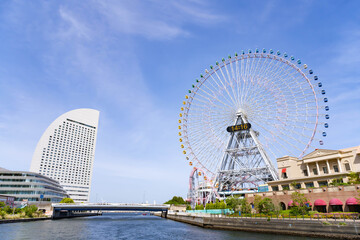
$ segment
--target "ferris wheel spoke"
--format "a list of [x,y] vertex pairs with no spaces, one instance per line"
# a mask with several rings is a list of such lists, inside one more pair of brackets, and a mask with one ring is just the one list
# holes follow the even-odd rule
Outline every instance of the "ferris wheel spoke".
[[[228,90],[226,88],[222,82],[223,81],[220,81],[223,87],[220,86],[217,81],[213,76],[213,74],[217,75],[217,76],[219,80],[219,77],[216,71],[214,69],[214,73],[210,74],[209,75],[211,79],[211,81],[209,81],[209,86],[210,84],[212,88],[213,86],[213,88],[218,90],[220,94],[223,99],[227,100],[230,105],[233,106],[234,102],[233,103],[232,98],[227,98],[227,96],[231,97],[230,96]],[[227,94],[227,95],[224,95],[222,91],[220,90],[225,90]],[[217,85],[217,89],[212,83],[212,82],[216,82],[214,83]]]
[[[224,77],[224,78],[228,79],[229,85],[231,89],[233,95],[232,95],[234,99],[235,105],[238,106],[239,104],[235,91],[233,81],[234,78],[232,78],[228,70],[227,65],[228,64],[224,64],[224,68],[225,68],[227,74],[227,78],[224,75],[221,69],[220,70],[222,74]],[[230,63],[231,65],[231,62]]]
[[199,89],[205,93],[206,94],[210,96],[214,99],[223,104],[224,106],[231,107],[231,102],[229,102],[229,104],[226,103],[221,100],[220,99],[214,91],[215,90],[217,89],[218,94],[219,93],[223,96],[224,96],[221,91],[221,88],[215,88],[212,84],[210,80],[209,83],[214,89],[214,90],[210,88],[205,85],[204,86],[207,90],[211,92],[211,94],[206,91],[206,90],[202,88],[197,88]]
[[[228,89],[226,85],[227,85],[231,86],[230,85],[227,81],[227,80],[224,75],[222,70],[219,66],[218,71],[219,69],[223,77],[223,81],[221,78],[218,74],[217,71],[214,71],[214,72],[218,79],[220,81],[224,88],[227,94],[227,95],[231,101],[232,103],[232,105],[236,105],[236,102],[231,94]],[[225,82],[226,84],[222,83]]]
[[239,84],[239,80],[238,76],[240,75],[236,74],[237,68],[236,68],[237,66],[235,65],[235,71],[234,69],[233,62],[231,61],[228,63],[230,64],[231,74],[231,79],[233,79],[234,83],[234,94],[237,104],[237,106],[240,106],[240,97],[238,93]]
[[[273,131],[271,131],[267,129],[263,126],[261,124],[257,123],[257,126],[261,127],[264,130],[270,133],[270,134],[275,136],[281,140],[286,143],[290,146],[298,150],[299,151],[301,151],[301,149],[300,149],[295,145],[291,143],[284,138],[282,137],[278,134]],[[299,141],[297,140],[292,137],[288,135],[288,137],[294,139],[292,140]]]

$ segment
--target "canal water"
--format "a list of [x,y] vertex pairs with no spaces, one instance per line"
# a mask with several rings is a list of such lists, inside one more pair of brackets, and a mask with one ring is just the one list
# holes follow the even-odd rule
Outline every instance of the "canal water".
[[310,239],[313,240],[321,238],[313,238],[293,236],[267,234],[217,230],[207,229],[154,216],[146,215],[145,216],[139,213],[107,213],[101,216],[78,218],[17,223],[0,224],[0,240],[23,240],[27,239],[46,240],[52,239],[57,240],[67,239],[76,240],[90,240],[94,239],[109,240],[122,239],[131,240],[143,239],[149,240],[153,239],[190,240],[206,239],[217,240],[263,240],[267,239],[278,240],[306,240]]

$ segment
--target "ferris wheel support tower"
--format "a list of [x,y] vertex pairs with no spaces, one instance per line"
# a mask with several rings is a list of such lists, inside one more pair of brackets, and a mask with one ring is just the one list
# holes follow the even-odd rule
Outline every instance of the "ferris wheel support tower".
[[[270,159],[263,148],[257,137],[258,133],[256,132],[251,128],[230,133],[228,145],[225,151],[223,159],[220,164],[215,183],[217,187],[217,191],[220,192],[223,190],[234,190],[239,188],[252,187],[257,187],[258,185],[267,181],[278,180],[279,178],[273,165]],[[235,126],[251,126],[242,112],[238,112]]]

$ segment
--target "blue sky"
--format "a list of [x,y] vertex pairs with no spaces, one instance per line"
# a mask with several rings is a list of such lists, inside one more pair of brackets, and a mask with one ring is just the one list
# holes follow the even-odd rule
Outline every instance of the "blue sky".
[[14,170],[28,170],[37,141],[50,123],[63,113],[76,108],[93,108],[101,111],[93,177],[91,200],[115,202],[142,202],[144,198],[150,202],[163,202],[175,195],[186,197],[190,168],[182,155],[178,144],[177,125],[179,109],[186,91],[205,68],[224,57],[244,49],[262,48],[286,51],[311,66],[321,79],[328,94],[331,118],[330,125],[324,148],[338,149],[360,145],[360,26],[360,1],[211,1],[199,0],[177,1],[106,1],[100,0],[78,1],[12,1],[2,0],[0,7],[0,166]]

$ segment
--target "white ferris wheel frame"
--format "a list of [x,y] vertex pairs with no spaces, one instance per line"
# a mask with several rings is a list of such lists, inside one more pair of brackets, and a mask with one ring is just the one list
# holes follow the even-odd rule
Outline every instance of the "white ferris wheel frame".
[[[206,87],[205,83],[211,79],[216,83],[214,76],[217,77],[219,86],[223,87],[225,91],[235,91],[232,87],[233,82],[230,80],[231,76],[235,76],[238,72],[234,73],[234,69],[232,64],[237,64],[241,61],[259,59],[265,59],[278,61],[278,64],[285,64],[295,70],[298,74],[295,78],[301,78],[306,80],[306,82],[311,89],[314,100],[315,106],[313,110],[314,115],[311,117],[315,117],[314,127],[308,141],[305,145],[304,149],[300,150],[299,159],[304,155],[311,145],[318,130],[319,120],[320,115],[319,112],[320,109],[319,104],[318,94],[312,82],[309,78],[313,73],[310,69],[308,74],[303,71],[293,62],[295,58],[285,59],[289,56],[285,53],[283,58],[279,53],[275,54],[262,52],[259,53],[257,49],[255,53],[244,53],[240,55],[235,54],[234,58],[230,57],[226,60],[222,58],[222,62],[218,63],[213,67],[211,66],[210,71],[206,69],[204,75],[200,75],[200,80],[197,80],[197,84],[195,88],[193,84],[193,91],[189,90],[189,95],[186,96],[187,101],[182,103],[186,106],[181,107],[183,111],[180,115],[183,119],[178,121],[183,123],[178,128],[183,130],[178,134],[181,136],[180,141],[186,143],[186,148],[182,144],[181,146],[187,150],[182,151],[187,155],[188,160],[191,158],[195,160],[198,165],[199,165],[209,173],[215,173],[204,164],[202,160],[198,159],[196,152],[201,151],[213,150],[211,149],[205,149],[199,150],[189,141],[188,130],[188,126],[187,124],[189,115],[193,101],[196,97],[196,95],[205,95],[201,92],[202,87]],[[303,67],[306,71],[308,65],[304,64]],[[305,93],[301,86],[299,92]],[[296,64],[300,65],[302,61],[298,60]],[[226,82],[228,78],[224,76],[227,75],[229,78],[229,82]],[[244,88],[246,88],[246,84],[244,79]],[[236,66],[236,71],[239,71],[238,66]],[[227,65],[230,69],[231,73],[230,75]],[[285,72],[289,73],[289,69]],[[228,92],[229,96],[233,96]],[[211,138],[207,140],[213,141]],[[227,102],[222,104],[227,105]],[[224,74],[223,70],[227,72]],[[270,64],[266,67],[270,67]],[[223,78],[219,76],[221,74]],[[237,94],[233,92],[235,96]],[[225,84],[222,81],[223,80]]]

